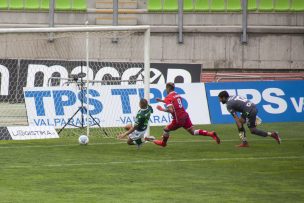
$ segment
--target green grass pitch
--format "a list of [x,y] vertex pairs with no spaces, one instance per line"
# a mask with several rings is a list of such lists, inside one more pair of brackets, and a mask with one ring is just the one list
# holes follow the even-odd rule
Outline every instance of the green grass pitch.
[[[66,139],[41,140],[29,141],[0,141],[1,164],[0,169],[0,202],[27,202],[31,203],[38,202],[90,202],[179,202],[183,203],[206,202],[304,202],[304,123],[274,123],[270,124],[262,124],[261,129],[278,130],[282,138],[282,144],[278,145],[271,137],[263,138],[247,133],[250,147],[241,149],[234,146],[239,143],[238,134],[234,125],[206,125],[197,127],[209,130],[215,129],[223,141],[219,146],[210,137],[193,136],[189,135],[183,129],[173,132],[166,148],[162,148],[151,143],[145,144],[140,150],[114,139],[103,139],[101,143],[90,142],[89,146],[80,146],[77,142],[77,137],[70,137]],[[162,127],[153,127],[150,134],[160,138]]]

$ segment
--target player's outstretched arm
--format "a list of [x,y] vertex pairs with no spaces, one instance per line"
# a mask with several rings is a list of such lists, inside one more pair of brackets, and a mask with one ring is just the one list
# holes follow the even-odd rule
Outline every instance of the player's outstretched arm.
[[160,98],[156,98],[156,101],[164,103],[166,102]]
[[234,119],[239,130],[243,128],[243,125],[238,116],[236,113],[233,113],[232,115]]
[[127,131],[117,136],[118,139],[122,139],[133,132],[137,129],[137,125],[133,125],[135,126],[130,127]]
[[168,108],[163,108],[162,106],[158,105],[156,108],[160,111],[162,111],[170,113],[174,113],[173,107],[172,106],[168,106]]

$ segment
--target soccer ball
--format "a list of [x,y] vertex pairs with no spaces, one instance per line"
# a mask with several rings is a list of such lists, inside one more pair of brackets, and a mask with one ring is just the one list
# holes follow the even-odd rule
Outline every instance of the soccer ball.
[[84,135],[80,135],[78,139],[79,143],[79,144],[84,145],[88,144],[89,143],[89,139],[88,136]]

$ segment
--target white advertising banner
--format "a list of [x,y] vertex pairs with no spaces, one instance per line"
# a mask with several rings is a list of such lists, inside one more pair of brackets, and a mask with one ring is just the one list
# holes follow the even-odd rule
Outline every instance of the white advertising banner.
[[[72,127],[90,124],[91,125],[96,122],[102,127],[112,127],[123,126],[134,121],[134,117],[139,109],[139,100],[144,96],[144,90],[142,86],[136,85],[120,86],[122,85],[101,86],[90,88],[88,98],[85,90],[81,91],[76,87],[40,87],[24,88],[24,96],[26,105],[28,120],[30,126],[52,126],[56,128],[61,128],[70,120],[68,127]],[[176,84],[176,92],[182,96],[184,107],[189,114],[193,124],[210,124],[210,120],[204,83],[192,83],[184,84]],[[172,118],[168,113],[158,111],[155,107],[164,104],[156,102],[156,98],[164,98],[166,95],[165,84],[150,85],[150,104],[153,108],[154,112],[151,116],[150,122],[151,126],[165,125],[171,122]],[[88,107],[90,114],[89,119],[86,119],[86,111],[87,103],[89,103]]]
[[12,127],[7,127],[7,129],[9,132],[11,136],[12,140],[23,140],[40,139],[59,138],[59,137],[54,127],[48,126],[43,126],[39,127],[33,126],[10,126]]

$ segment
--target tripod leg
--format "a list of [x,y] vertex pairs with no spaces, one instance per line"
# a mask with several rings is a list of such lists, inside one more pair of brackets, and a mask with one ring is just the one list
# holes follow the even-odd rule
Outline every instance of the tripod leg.
[[92,119],[98,126],[98,127],[102,129],[105,135],[108,136],[108,135],[104,128],[102,128],[98,122],[96,120],[90,113],[89,115]]
[[[99,128],[103,130],[104,134],[108,137],[109,136],[107,132],[106,133],[105,129],[100,126],[100,125],[93,116],[89,113],[89,115],[93,121],[94,121],[96,125],[98,125]],[[87,112],[87,111],[86,107],[83,107],[84,111]],[[89,125],[88,121],[87,120],[87,125]]]
[[71,116],[73,117],[70,117],[68,121],[58,132],[59,135],[64,128],[65,130],[65,128],[70,122],[74,117],[80,110],[80,108]]

